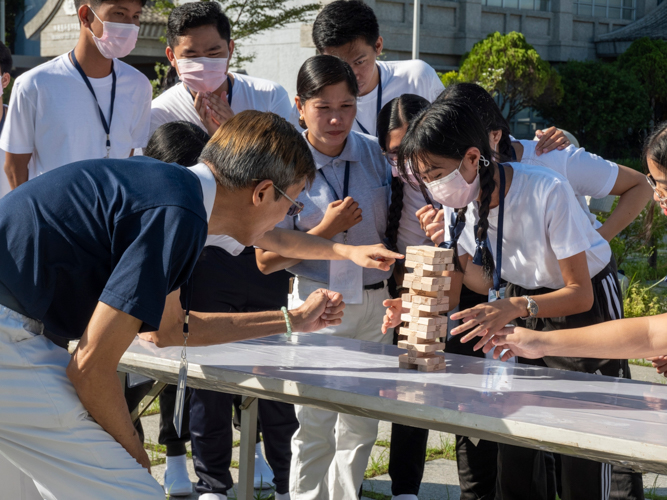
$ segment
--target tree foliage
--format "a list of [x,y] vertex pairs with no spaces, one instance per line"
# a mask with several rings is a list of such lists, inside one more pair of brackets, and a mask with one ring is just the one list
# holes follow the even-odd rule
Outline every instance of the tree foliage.
[[[224,0],[219,2],[223,10],[230,20],[232,31],[232,37],[236,43],[234,59],[237,66],[244,62],[248,62],[254,59],[254,53],[243,53],[243,41],[257,34],[283,27],[290,23],[310,21],[312,13],[320,9],[319,3],[312,3],[299,5],[287,0]],[[160,12],[168,16],[175,6],[170,0],[158,0],[155,5]]]
[[632,156],[637,153],[637,148],[641,141],[641,135],[649,123],[651,112],[646,91],[634,75],[620,69],[616,64],[600,62],[590,62],[570,61],[558,67],[564,91],[564,96],[559,104],[555,105],[540,101],[534,106],[547,121],[574,134],[582,146],[593,152],[608,157]]
[[477,83],[499,99],[499,105],[509,120],[527,107],[533,107],[539,99],[557,104],[562,97],[563,93],[559,75],[537,52],[526,40],[523,34],[516,32],[511,32],[505,35],[495,32],[475,44],[470,53],[464,56],[458,74],[448,73],[442,76],[443,82],[464,81]]
[[642,85],[647,93],[652,113],[652,118],[654,125],[667,119],[667,41],[661,40],[654,40],[647,38],[641,38],[633,42],[626,52],[619,57],[618,64],[621,69],[633,74]]

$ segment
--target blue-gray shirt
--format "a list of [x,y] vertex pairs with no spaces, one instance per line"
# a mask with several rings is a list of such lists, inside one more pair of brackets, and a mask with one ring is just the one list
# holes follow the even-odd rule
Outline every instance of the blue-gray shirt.
[[[346,161],[350,161],[349,195],[358,203],[362,213],[362,221],[348,230],[347,243],[353,245],[368,245],[382,243],[386,227],[391,191],[391,170],[375,138],[352,131],[348,137],[342,153],[335,159],[319,152],[309,144],[318,172],[310,189],[301,193],[297,199],[305,204],[303,211],[295,217],[286,217],[277,227],[300,230],[306,232],[312,229],[322,221],[328,205],[337,199],[324,177],[331,183],[338,196],[343,196],[344,178]],[[329,261],[317,260],[307,260],[287,269],[293,274],[324,283],[329,282]],[[386,272],[374,269],[363,269],[363,285],[370,285],[389,278],[391,271]],[[343,233],[334,236],[333,241],[343,243]],[[307,141],[307,131],[303,133]]]

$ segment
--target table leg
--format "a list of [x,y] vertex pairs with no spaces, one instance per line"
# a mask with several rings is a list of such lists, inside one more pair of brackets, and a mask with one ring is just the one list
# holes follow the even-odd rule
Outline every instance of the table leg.
[[237,500],[252,500],[254,495],[254,463],[257,428],[258,406],[258,400],[253,397],[244,397],[243,400],[241,416],[241,430],[238,491]]

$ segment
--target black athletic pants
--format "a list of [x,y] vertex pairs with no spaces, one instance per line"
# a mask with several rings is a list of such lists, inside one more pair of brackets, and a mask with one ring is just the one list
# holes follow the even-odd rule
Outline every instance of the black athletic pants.
[[[257,267],[254,249],[248,248],[235,258],[221,248],[210,246],[204,248],[193,273],[193,293],[191,306],[192,310],[203,312],[248,312],[279,309],[287,304],[289,274],[284,271],[267,276],[263,275]],[[214,391],[192,389],[190,404],[190,430],[195,471],[199,479],[196,489],[199,494],[209,492],[225,494],[234,485],[229,470],[232,453],[232,409],[234,396]],[[260,400],[258,409],[261,430],[263,434],[267,460],[274,473],[274,481],[277,493],[286,493],[289,489],[289,468],[291,457],[291,437],[299,426],[292,405]]]
[[[498,500],[552,500],[556,497],[552,485],[556,482],[561,500],[606,500],[610,498],[643,499],[643,488],[641,475],[624,468],[616,468],[612,480],[612,465],[560,454],[560,481],[550,479],[544,451],[499,444],[498,449]],[[592,279],[594,294],[594,303],[590,311],[565,317],[516,320],[517,325],[540,331],[549,331],[587,326],[623,317],[622,297],[613,261]],[[624,378],[631,378],[627,360],[602,360],[586,358],[546,357],[540,360],[518,359],[523,363]],[[532,296],[544,294],[554,291],[550,289],[527,290],[511,284],[506,289],[505,297]],[[616,491],[612,496],[612,486]]]

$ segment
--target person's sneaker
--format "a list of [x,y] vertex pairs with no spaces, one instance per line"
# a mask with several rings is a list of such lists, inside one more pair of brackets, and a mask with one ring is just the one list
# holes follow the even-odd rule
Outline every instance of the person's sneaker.
[[265,459],[262,452],[261,443],[257,443],[255,453],[254,483],[254,489],[271,489],[276,487],[273,482],[274,478],[274,474]]
[[164,487],[165,493],[171,496],[189,496],[192,492],[192,484],[188,475],[186,459],[186,455],[180,455],[182,456],[166,457],[166,467],[164,477]]
[[276,492],[275,495],[275,500],[291,500],[289,492],[281,494]]
[[206,493],[199,496],[199,500],[227,500],[227,496],[223,494],[217,493]]
[[392,500],[418,500],[418,496],[411,494],[399,494],[401,495],[394,496],[393,495]]

